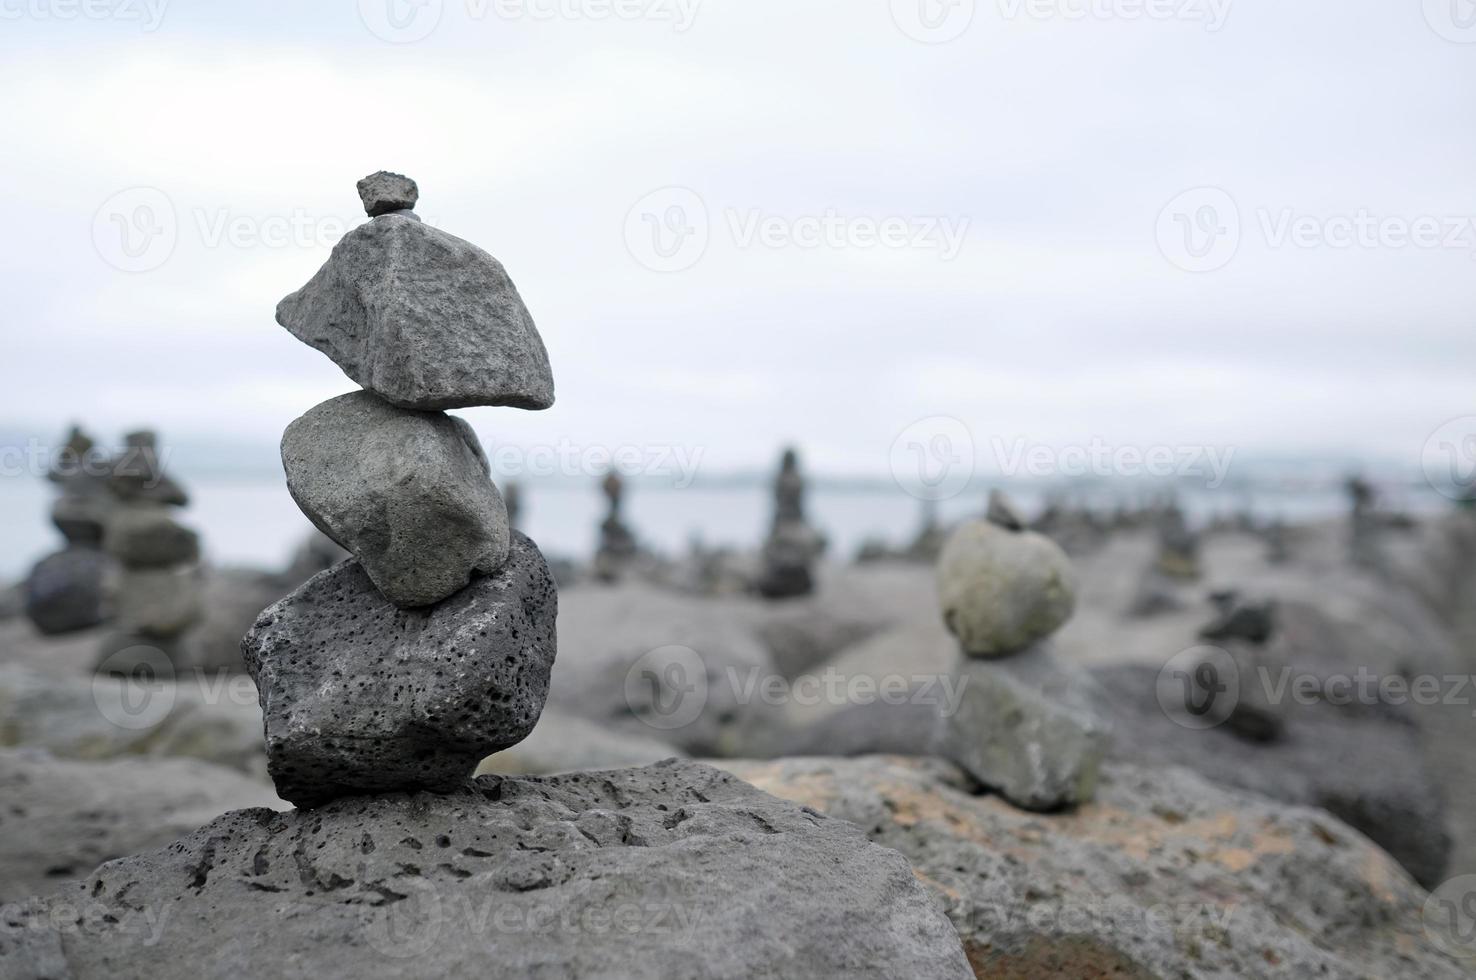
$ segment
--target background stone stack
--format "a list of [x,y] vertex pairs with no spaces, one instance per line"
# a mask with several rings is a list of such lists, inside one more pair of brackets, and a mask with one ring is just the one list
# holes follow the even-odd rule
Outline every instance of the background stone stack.
[[945,626],[958,640],[962,654],[954,665],[952,681],[959,694],[957,710],[939,712],[933,750],[1024,809],[1051,810],[1088,801],[1094,795],[1099,765],[1107,747],[1107,727],[1094,708],[1094,684],[1086,670],[1063,660],[1051,650],[1048,637],[1068,621],[1075,607],[1075,585],[1069,558],[1051,539],[1026,529],[1008,499],[992,493],[987,518],[960,526],[945,545],[938,565],[938,586]]
[[595,554],[594,573],[600,581],[611,583],[619,581],[628,567],[637,557],[639,549],[634,533],[624,522],[621,512],[625,486],[618,472],[612,468],[601,481],[600,488],[608,503],[608,512],[600,526],[599,543]]
[[105,525],[115,501],[105,478],[107,463],[93,440],[74,425],[46,476],[61,492],[52,509],[52,520],[67,542],[63,549],[41,560],[27,576],[23,606],[29,618],[42,634],[55,635],[85,629],[105,622],[111,614],[111,594],[117,567],[101,549]]
[[814,587],[811,565],[823,549],[823,538],[806,521],[803,502],[805,487],[799,468],[797,453],[792,447],[784,451],[774,486],[775,512],[770,534],[763,548],[763,566],[757,589],[764,597],[773,599],[794,597],[810,593]]
[[[172,660],[179,638],[199,620],[203,611],[204,576],[200,565],[200,541],[196,532],[174,521],[168,509],[188,504],[187,493],[163,471],[155,434],[149,430],[127,434],[123,452],[112,462],[106,482],[116,502],[107,514],[102,547],[121,567],[116,607],[117,630],[103,640],[98,666],[106,670],[128,672],[139,659],[158,660],[150,651],[159,650]],[[118,656],[126,651],[138,651],[139,656]]]
[[310,807],[343,795],[420,788],[450,791],[463,783],[483,757],[526,738],[542,711],[555,652],[556,589],[534,542],[508,528],[508,514],[471,426],[441,410],[473,406],[550,407],[555,395],[546,350],[517,291],[496,258],[462,240],[424,224],[412,213],[419,189],[404,176],[379,172],[357,185],[370,220],[346,235],[311,282],[279,303],[276,319],[295,336],[326,354],[365,389],[323,402],[290,425],[281,444],[290,494],[315,526],[353,554],[264,611],[241,643],[264,710],[269,769],[282,798]]

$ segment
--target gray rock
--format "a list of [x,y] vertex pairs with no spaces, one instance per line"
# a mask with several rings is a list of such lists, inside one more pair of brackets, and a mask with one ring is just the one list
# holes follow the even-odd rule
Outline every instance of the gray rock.
[[182,487],[163,471],[163,455],[157,447],[157,435],[151,431],[139,431],[125,435],[125,447],[111,462],[106,480],[108,488],[117,498],[126,501],[138,501],[177,506],[188,504],[188,495]]
[[111,558],[98,549],[75,545],[43,559],[32,569],[25,586],[25,612],[39,631],[50,636],[89,628],[107,621],[112,611],[111,594],[116,585],[117,565]]
[[188,759],[120,759],[105,763],[63,760],[37,749],[0,751],[0,796],[7,804],[0,812],[0,902],[13,902],[32,895],[55,893],[109,861],[168,844],[229,810],[246,807],[283,807],[268,785],[235,771]]
[[[900,853],[873,845],[853,825],[774,798],[708,766],[677,761],[642,769],[537,778],[482,778],[448,796],[398,794],[336,802],[315,812],[238,811],[225,815],[168,848],[111,863],[67,893],[14,907],[0,923],[0,973],[52,970],[72,978],[289,976],[458,977],[483,976],[706,978],[790,977],[965,978],[972,975],[954,931]],[[58,909],[66,902],[86,901],[95,929],[62,930]]]
[[990,523],[1010,531],[1023,531],[1028,525],[1010,499],[1001,490],[993,489],[989,494],[986,518]]
[[874,842],[900,850],[955,925],[977,977],[1048,978],[1405,977],[1451,980],[1469,975],[1469,967],[1440,952],[1429,940],[1420,915],[1427,896],[1386,854],[1327,813],[1224,790],[1185,769],[1112,764],[1103,768],[1098,804],[1058,818],[1020,811],[994,796],[973,795],[964,774],[937,760],[815,759],[726,763],[722,766],[766,791],[860,826]]
[[1075,606],[1075,585],[1069,557],[1049,538],[1034,532],[1014,532],[985,521],[972,521],[961,526],[953,533],[938,560],[938,589],[945,623],[970,656],[995,657],[1009,655],[1052,633],[1069,619]]
[[546,350],[515,286],[497,260],[474,245],[425,224],[394,215],[386,215],[355,228],[336,245],[329,260],[307,285],[280,302],[276,319],[297,338],[326,354],[361,386],[404,408],[428,410],[482,405],[542,409],[553,405],[554,387]]
[[119,577],[117,600],[117,622],[122,629],[158,638],[176,637],[197,622],[203,613],[203,572],[197,564],[164,568],[140,568],[124,567]]
[[154,504],[137,503],[118,506],[107,515],[103,547],[125,566],[140,567],[169,566],[197,562],[200,556],[200,541],[196,532],[175,522],[164,507]]
[[636,734],[595,723],[553,708],[545,708],[537,725],[528,737],[516,745],[488,757],[478,766],[477,774],[555,774],[580,770],[616,768],[648,765],[686,755],[680,749],[655,737]]
[[1094,797],[1100,763],[1108,748],[1108,725],[1096,709],[1096,684],[1085,670],[1055,657],[1048,649],[1038,648],[1004,660],[989,662],[960,658],[954,675],[961,697],[955,712],[939,712],[935,753],[955,763],[979,781],[1025,809],[1046,811],[1088,802]]
[[321,531],[354,554],[384,596],[400,607],[429,606],[464,588],[476,572],[491,573],[507,559],[509,544],[507,515],[500,494],[488,475],[487,460],[469,426],[444,414],[400,409],[363,390],[325,401],[288,426],[280,448],[290,493],[306,515]]
[[[1274,717],[1275,738],[1248,737],[1241,722],[1201,730],[1185,729],[1171,720],[1157,700],[1158,671],[1150,666],[1121,665],[1095,668],[1092,673],[1107,695],[1100,701],[1114,728],[1112,756],[1139,764],[1187,766],[1220,785],[1242,789],[1293,804],[1322,807],[1362,832],[1390,853],[1419,881],[1432,888],[1442,880],[1452,843],[1444,825],[1445,801],[1438,774],[1424,764],[1421,732],[1396,710],[1371,711],[1361,706],[1291,705]],[[1259,681],[1242,677],[1248,692],[1257,689]]]
[[357,561],[346,561],[320,574],[263,613],[241,644],[245,663],[261,694],[270,771],[281,796],[301,806],[314,806],[338,796],[410,788],[451,789],[463,783],[485,756],[520,742],[534,728],[547,696],[549,675],[555,656],[556,591],[541,553],[527,537],[515,533],[508,564],[432,608],[403,611],[383,599]]
[[411,211],[418,200],[418,188],[415,181],[403,175],[385,171],[379,171],[358,181],[356,186],[367,215],[372,217],[396,211]]
[[75,480],[67,485],[69,489],[54,502],[51,513],[52,521],[70,544],[97,547],[101,546],[109,518],[116,505],[116,498],[102,486],[100,481],[93,481],[91,492],[73,492],[71,488],[77,485]]
[[[181,672],[171,680],[167,663],[156,656],[152,666],[164,665],[151,675],[136,676],[132,685],[112,675],[111,664],[95,677],[53,676],[13,664],[0,666],[0,746],[33,746],[68,759],[101,760],[135,756],[175,756],[199,759],[258,775],[264,783],[266,771],[262,734],[262,716],[251,681],[244,677],[224,679]],[[137,664],[137,650],[129,656]]]
[[196,669],[210,673],[221,671],[239,673],[245,670],[241,656],[240,641],[264,609],[283,597],[291,589],[283,588],[277,576],[242,568],[212,568],[206,570],[202,618],[180,637],[175,645],[174,663],[177,670]]
[[727,756],[743,754],[755,736],[771,725],[779,710],[754,692],[773,671],[768,656],[752,633],[752,604],[726,600],[695,600],[634,582],[615,586],[577,587],[568,591],[559,620],[560,652],[550,692],[552,704],[602,725],[668,742],[691,754]]
[[351,556],[349,552],[330,538],[314,528],[304,538],[300,545],[294,550],[287,567],[274,577],[284,594],[318,573]]

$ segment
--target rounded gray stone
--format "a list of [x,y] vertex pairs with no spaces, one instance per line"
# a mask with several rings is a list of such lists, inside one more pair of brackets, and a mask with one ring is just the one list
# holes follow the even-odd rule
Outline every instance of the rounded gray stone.
[[554,386],[547,353],[528,310],[500,262],[475,245],[409,217],[387,213],[352,230],[334,247],[331,257],[307,285],[279,302],[276,321],[300,340],[326,354],[357,383],[398,406],[427,410],[492,405],[544,410],[554,403]]
[[25,584],[25,612],[39,631],[49,635],[62,634],[92,627],[106,621],[112,613],[111,594],[115,586],[117,571],[116,563],[100,549],[82,546],[73,546],[42,559],[32,570]]
[[281,796],[300,806],[316,806],[338,796],[413,788],[449,790],[461,785],[484,757],[520,742],[533,728],[545,703],[556,647],[557,592],[541,553],[529,538],[514,533],[508,563],[433,608],[401,610],[384,599],[357,561],[348,560],[318,575],[263,612],[241,643],[246,668],[256,682],[264,714],[269,769]]
[[980,657],[1007,656],[1054,632],[1070,618],[1075,606],[1075,583],[1070,561],[1064,551],[1046,536],[1031,531],[1012,531],[987,521],[971,521],[958,528],[950,537],[940,556],[937,575],[939,596],[945,623],[968,655]]
[[409,608],[435,604],[466,586],[475,572],[493,572],[508,558],[509,530],[505,506],[489,475],[487,460],[469,425],[439,412],[422,412],[398,408],[367,392],[359,391],[323,402],[288,426],[280,449],[289,491],[308,518],[324,533],[355,555],[383,595],[398,606]]

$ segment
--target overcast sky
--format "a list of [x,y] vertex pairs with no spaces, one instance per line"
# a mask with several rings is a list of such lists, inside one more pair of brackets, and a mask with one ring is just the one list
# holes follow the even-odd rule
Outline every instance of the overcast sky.
[[352,385],[333,364],[274,324],[274,305],[322,265],[337,234],[362,219],[354,180],[381,167],[416,178],[425,219],[498,255],[514,278],[551,352],[559,403],[544,414],[485,408],[466,413],[489,442],[697,447],[717,470],[768,463],[781,440],[799,440],[816,470],[885,474],[893,442],[920,418],[959,418],[982,456],[1003,443],[1235,446],[1243,453],[1358,452],[1412,460],[1446,420],[1476,413],[1476,124],[1476,33],[1437,0],[1145,0],[1080,0],[526,0],[263,2],[0,0],[0,162],[7,212],[2,429],[51,434],[75,417],[108,435],[144,423],[172,435],[273,443],[290,420]]

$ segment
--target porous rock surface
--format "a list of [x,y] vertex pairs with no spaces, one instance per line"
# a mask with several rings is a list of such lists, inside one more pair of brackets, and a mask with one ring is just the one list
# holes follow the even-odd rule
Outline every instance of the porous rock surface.
[[363,390],[324,401],[287,427],[280,449],[289,491],[304,513],[322,532],[355,555],[384,596],[402,607],[431,606],[466,586],[473,574],[493,572],[508,558],[509,526],[503,499],[489,477],[487,459],[469,425],[442,413],[402,410]]
[[340,795],[412,788],[451,789],[461,784],[485,756],[517,743],[532,730],[544,705],[556,650],[557,593],[542,555],[526,536],[514,532],[508,563],[432,608],[404,610],[382,597],[358,562],[349,559],[320,574],[264,611],[242,642],[243,659],[258,688],[264,713],[269,770],[281,796],[300,806],[313,806]]
[[939,760],[872,757],[850,760],[812,758],[719,764],[767,792],[851,821],[874,841],[902,852],[954,923],[976,975],[989,978],[1106,977],[1140,980],[1247,977],[1301,980],[1308,978],[1468,977],[1467,968],[1432,945],[1420,918],[1426,895],[1386,853],[1324,811],[1275,803],[1255,795],[1227,792],[1185,769],[1108,764],[1104,769],[1096,801],[1073,811],[1049,816],[1022,811],[993,795],[978,795],[962,772]]
[[354,381],[400,407],[428,410],[476,406],[507,406],[528,409],[547,409],[554,401],[554,385],[546,351],[529,312],[500,262],[475,245],[407,216],[386,213],[352,230],[334,247],[330,259],[303,288],[281,300],[276,320],[299,339],[327,355]]
[[[971,976],[957,936],[901,855],[870,843],[854,826],[771,796],[706,765],[675,761],[646,768],[550,777],[482,777],[451,795],[403,794],[339,800],[315,812],[250,810],[229,813],[165,849],[107,864],[65,896],[25,903],[0,922],[0,973],[24,971],[75,978],[291,976],[316,977],[863,977],[941,980]],[[61,902],[85,903],[83,925],[69,932],[49,923]]]

